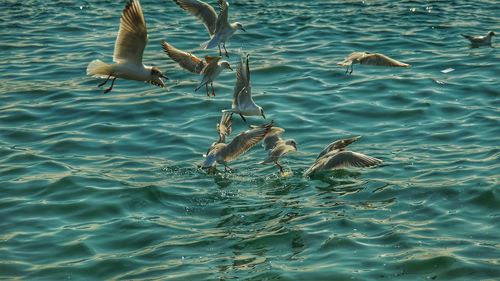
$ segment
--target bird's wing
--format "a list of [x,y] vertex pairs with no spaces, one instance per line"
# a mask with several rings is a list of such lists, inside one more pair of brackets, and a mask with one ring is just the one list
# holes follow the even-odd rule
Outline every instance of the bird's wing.
[[199,74],[206,64],[203,60],[191,54],[176,48],[170,44],[164,41],[161,42],[163,48],[165,52],[170,58],[176,62],[183,68],[193,73]]
[[229,4],[227,1],[223,0],[219,0],[220,12],[217,18],[216,25],[215,33],[217,33],[221,31],[225,28],[229,26],[228,20]]
[[285,130],[283,128],[277,127],[272,127],[271,129],[263,141],[263,146],[266,151],[270,151],[270,150],[274,149],[278,142],[283,141],[280,137]]
[[334,150],[343,150],[350,144],[362,137],[360,136],[356,136],[350,138],[338,140],[331,143],[322,150],[318,155],[316,159],[318,160],[319,159],[328,153]]
[[337,64],[341,66],[345,66],[346,67],[352,65],[354,61],[355,60],[363,56],[364,54],[364,52],[353,52],[347,56],[342,62],[338,62]]
[[238,96],[242,90],[246,87],[247,83],[246,74],[243,64],[243,60],[240,56],[240,63],[236,71],[236,80],[234,88],[233,96],[232,105],[233,108],[238,107]]
[[243,79],[245,83],[245,89],[238,94],[238,98],[237,103],[238,101],[239,106],[244,107],[250,104],[254,104],[251,94],[250,74],[249,61],[249,55],[247,55],[245,65],[246,63],[244,70],[242,66]]
[[130,0],[123,11],[120,21],[120,26],[117,38],[116,39],[113,60],[115,62],[121,62],[125,61],[137,64],[142,66],[142,59],[144,50],[147,43],[147,30],[144,17],[139,0]]
[[360,59],[360,64],[373,65],[380,66],[401,67],[407,67],[411,65],[396,60],[389,57],[385,55],[378,53],[367,53],[365,56]]
[[224,143],[227,136],[229,136],[232,131],[232,113],[228,112],[224,112],[221,117],[220,123],[217,124],[217,131],[219,135],[219,139],[218,142],[220,143]]
[[206,27],[210,35],[214,35],[216,28],[217,14],[213,7],[206,3],[202,1],[196,0],[174,0],[176,4],[196,17],[202,21]]
[[228,145],[221,149],[220,154],[223,157],[224,161],[230,161],[236,158],[240,155],[244,153],[254,146],[264,138],[271,128],[272,124],[269,124],[263,127],[257,127],[246,131],[241,133],[232,140]]
[[359,153],[350,151],[342,151],[331,156],[325,155],[326,162],[321,169],[327,170],[332,169],[352,167],[368,167],[378,165],[382,163],[383,161],[379,159]]

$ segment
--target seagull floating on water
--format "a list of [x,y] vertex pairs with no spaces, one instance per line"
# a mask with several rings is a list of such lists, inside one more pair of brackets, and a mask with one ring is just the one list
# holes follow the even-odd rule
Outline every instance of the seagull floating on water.
[[87,67],[87,74],[106,79],[103,83],[99,84],[98,87],[105,85],[111,77],[113,77],[111,86],[103,92],[108,93],[113,89],[114,83],[117,78],[121,78],[131,80],[144,81],[161,87],[165,86],[161,78],[169,79],[160,71],[158,67],[145,66],[142,62],[143,53],[147,42],[147,31],[144,17],[139,0],[130,0],[123,11],[120,21],[120,28],[116,39],[113,57],[114,64],[108,64],[98,60],[93,60]]
[[183,68],[191,72],[196,74],[200,74],[205,66],[208,64],[205,61],[190,53],[180,50],[176,48],[170,44],[162,40],[161,44],[165,52],[170,58],[176,62]]
[[239,156],[246,152],[251,148],[264,139],[271,129],[273,124],[272,122],[263,126],[259,126],[243,132],[234,138],[229,144],[221,143],[217,143],[209,148],[205,161],[202,163],[201,168],[207,168],[209,173],[212,168],[216,170],[216,165],[220,163],[224,165],[225,171],[231,170],[227,165],[227,163],[235,159]]
[[250,75],[249,60],[249,56],[247,53],[246,60],[246,64],[244,68],[243,61],[240,56],[240,63],[238,68],[236,72],[236,77],[237,77],[234,89],[232,104],[232,108],[228,110],[223,110],[223,112],[231,112],[239,114],[243,121],[248,124],[244,116],[262,116],[265,120],[264,110],[259,106],[255,104],[251,95]]
[[221,45],[222,45],[224,49],[226,57],[229,57],[225,44],[228,39],[239,29],[245,31],[242,24],[238,22],[236,22],[229,24],[228,20],[229,4],[224,0],[219,0],[220,12],[218,16],[214,8],[205,2],[197,0],[174,0],[176,4],[201,20],[206,27],[211,37],[211,39],[200,45],[205,49],[209,49],[218,46],[219,50],[219,56],[222,56]]
[[[347,67],[346,70],[346,75],[349,71],[350,74],[353,72],[353,64],[360,64],[380,66],[401,67],[408,67],[412,65],[398,61],[387,56],[379,53],[361,52],[353,52],[348,56],[341,62],[337,63],[338,65]],[[349,67],[351,67],[350,73]]]
[[360,138],[360,136],[339,140],[332,143],[322,150],[313,164],[304,172],[304,176],[310,176],[318,172],[328,170],[351,167],[369,167],[381,164],[383,161],[379,159],[359,153],[350,151],[346,151],[346,147]]
[[230,63],[224,60],[220,61],[221,57],[220,56],[216,57],[205,56],[205,61],[206,59],[207,64],[200,73],[203,75],[202,81],[199,84],[195,89],[196,91],[203,86],[206,86],[206,93],[209,97],[208,84],[210,83],[212,91],[212,96],[215,96],[215,90],[213,86],[213,82],[219,75],[224,69],[228,69],[232,70]]
[[493,31],[489,31],[486,36],[474,36],[462,34],[460,34],[471,42],[472,47],[478,47],[484,45],[491,45],[491,42],[492,36],[496,36],[496,35]]
[[277,165],[281,173],[284,173],[283,166],[279,164],[279,159],[284,156],[288,153],[297,151],[297,144],[295,140],[291,139],[284,141],[280,136],[285,130],[282,128],[277,127],[273,127],[264,139],[263,144],[265,150],[268,151],[268,155],[266,159],[259,164],[266,164],[273,163]]

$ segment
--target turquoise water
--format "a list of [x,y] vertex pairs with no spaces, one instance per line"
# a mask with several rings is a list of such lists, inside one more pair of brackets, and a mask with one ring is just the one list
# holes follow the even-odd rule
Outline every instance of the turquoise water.
[[[212,176],[196,168],[209,145],[216,139],[215,127],[221,110],[230,106],[235,73],[224,72],[215,84],[218,96],[207,98],[203,92],[193,92],[200,78],[180,69],[161,51],[161,39],[199,55],[216,53],[198,50],[198,45],[208,38],[204,27],[170,1],[142,1],[150,38],[143,58],[146,64],[159,66],[171,79],[164,90],[141,82],[118,80],[110,95],[95,87],[102,81],[85,75],[86,66],[93,58],[111,62],[115,37],[124,1],[0,1],[0,185],[0,278],[32,280],[97,280],[112,279],[225,280],[238,278],[260,280],[498,280],[500,273],[500,143],[500,72],[498,48],[484,47],[471,49],[459,33],[484,34],[489,30],[500,31],[498,1],[231,1],[230,19],[242,22],[248,32],[238,32],[227,45],[235,67],[239,53],[250,52],[254,100],[263,107],[269,120],[286,129],[285,137],[296,139],[300,150],[282,161],[292,175],[281,177],[276,167],[255,165],[266,156],[260,145],[231,164],[234,172]],[[383,165],[377,168],[340,170],[310,180],[301,176],[320,150],[333,140],[356,135],[364,136],[351,149],[385,160]],[[352,75],[344,75],[344,69],[334,64],[351,52],[364,50],[384,53],[413,66],[409,68],[382,68],[356,65]],[[239,118],[234,119],[234,134],[246,128]],[[247,118],[252,123],[263,123],[262,118]],[[453,67],[450,73],[440,72]]]

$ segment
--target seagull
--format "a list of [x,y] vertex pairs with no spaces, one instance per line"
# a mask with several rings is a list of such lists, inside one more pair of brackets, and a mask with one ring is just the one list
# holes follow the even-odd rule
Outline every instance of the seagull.
[[113,88],[114,83],[117,78],[121,78],[131,80],[144,81],[160,87],[165,87],[164,83],[161,78],[169,79],[160,71],[159,67],[153,67],[147,66],[142,63],[143,52],[147,43],[147,30],[144,17],[139,0],[130,0],[123,11],[120,21],[120,27],[116,40],[113,58],[114,64],[108,64],[98,60],[93,60],[87,67],[87,75],[92,75],[96,77],[103,78],[107,77],[105,81],[97,86],[102,87],[113,77],[111,86],[103,92],[109,93]]
[[209,148],[205,161],[202,163],[201,168],[207,168],[209,173],[212,168],[215,169],[218,163],[223,164],[225,168],[224,171],[231,170],[227,165],[227,163],[233,160],[250,149],[266,137],[272,127],[273,123],[272,122],[263,126],[257,126],[241,133],[237,136],[228,144],[222,143],[218,143]]
[[190,53],[180,50],[176,48],[170,44],[162,40],[161,44],[165,52],[170,58],[176,62],[183,68],[191,72],[196,74],[200,74],[207,63],[201,59]]
[[214,57],[209,56],[205,56],[205,58],[207,65],[202,69],[201,73],[203,76],[202,80],[195,90],[196,91],[203,86],[206,86],[206,93],[209,97],[208,84],[210,83],[212,90],[212,96],[215,96],[215,91],[213,86],[213,82],[219,75],[224,69],[228,69],[232,70],[230,63],[224,60],[220,61],[221,57],[220,56]]
[[277,127],[273,127],[264,139],[263,142],[264,149],[268,152],[268,157],[263,161],[259,164],[264,164],[275,163],[279,168],[281,173],[284,172],[283,168],[278,162],[280,158],[288,153],[297,151],[297,145],[296,141],[292,139],[284,141],[280,136],[285,130],[282,128]]
[[219,56],[222,56],[221,45],[223,46],[226,57],[229,57],[225,44],[228,39],[239,29],[245,31],[242,24],[238,22],[236,22],[229,24],[228,19],[229,4],[224,0],[219,0],[220,11],[219,15],[217,15],[214,8],[205,2],[198,0],[174,0],[176,4],[201,20],[206,27],[211,39],[200,45],[204,49],[209,49],[218,46],[219,50]]
[[379,53],[361,52],[353,52],[348,56],[341,62],[337,63],[338,65],[347,67],[345,73],[347,74],[349,70],[350,65],[351,69],[349,73],[350,75],[353,71],[353,64],[359,63],[360,64],[372,65],[379,66],[404,67],[408,67],[412,65],[398,61],[387,56]]
[[470,41],[471,45],[474,47],[478,47],[484,45],[491,45],[491,42],[492,36],[496,36],[496,35],[493,31],[489,31],[486,36],[474,36],[462,34],[461,35]]
[[232,104],[232,108],[227,110],[223,110],[223,112],[231,112],[239,114],[243,121],[248,125],[248,124],[244,116],[261,116],[265,119],[266,118],[262,107],[256,105],[252,98],[251,94],[250,75],[249,60],[249,56],[247,53],[246,60],[246,66],[244,69],[242,60],[240,56],[240,63],[238,68],[236,72],[236,81],[234,89]]
[[330,144],[320,152],[314,163],[304,172],[304,176],[310,176],[317,172],[341,168],[354,167],[368,167],[381,164],[383,161],[379,159],[359,153],[346,150],[346,147],[360,138],[360,136],[339,140]]

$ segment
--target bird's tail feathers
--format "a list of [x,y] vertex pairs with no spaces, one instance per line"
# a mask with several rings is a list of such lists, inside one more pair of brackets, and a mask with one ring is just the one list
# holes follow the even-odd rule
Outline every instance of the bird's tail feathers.
[[204,49],[209,49],[207,48],[209,43],[210,43],[211,40],[207,40],[209,41],[206,41],[201,44],[200,45],[201,48]]
[[92,75],[98,77],[106,77],[112,73],[112,65],[108,64],[96,59],[89,63],[87,67],[87,75]]
[[205,42],[200,45],[202,49],[210,49],[216,47],[220,42],[220,40],[218,36],[213,36],[211,39]]

